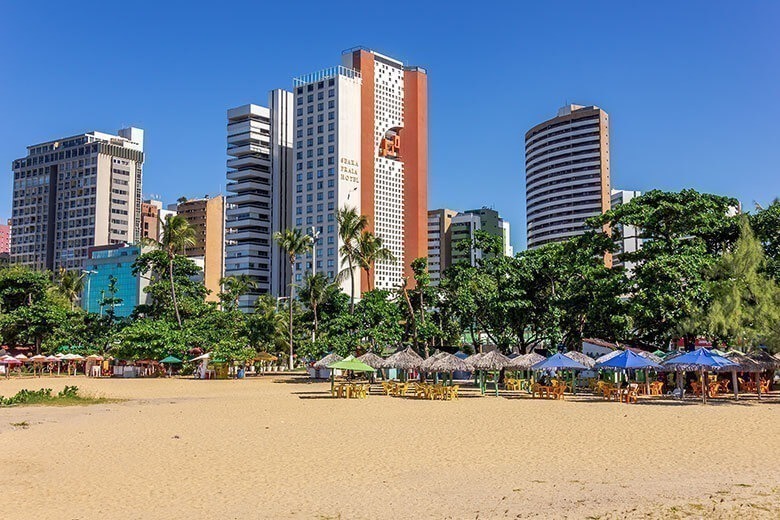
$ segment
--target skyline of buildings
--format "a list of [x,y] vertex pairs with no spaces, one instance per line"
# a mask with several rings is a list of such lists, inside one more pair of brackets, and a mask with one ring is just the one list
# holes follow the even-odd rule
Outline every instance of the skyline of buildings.
[[[274,232],[295,226],[316,239],[313,251],[301,256],[293,267],[293,284],[300,285],[308,273],[322,273],[333,282],[345,265],[335,213],[349,207],[368,218],[368,227],[392,253],[396,260],[377,260],[369,278],[357,268],[353,289],[357,296],[369,288],[392,289],[401,286],[414,258],[428,257],[431,280],[437,284],[446,268],[461,261],[475,265],[484,252],[456,247],[482,230],[502,239],[504,255],[513,255],[509,222],[489,207],[464,211],[427,208],[427,71],[361,46],[342,52],[341,64],[293,79],[292,90],[276,89],[268,93],[267,107],[250,103],[227,110],[226,167],[226,195],[181,201],[164,209],[160,199],[141,200],[144,155],[143,130],[134,127],[119,130],[116,135],[92,132],[29,146],[27,157],[14,161],[12,260],[38,269],[81,269],[102,246],[139,242],[141,238],[161,239],[161,220],[177,212],[187,218],[196,232],[197,244],[184,252],[201,266],[210,301],[217,301],[223,276],[248,275],[257,285],[239,299],[239,309],[250,310],[260,295],[289,296],[290,270],[285,253],[272,238]],[[597,106],[566,105],[554,117],[534,126],[525,135],[528,249],[584,233],[587,219],[640,194],[611,189],[609,151],[609,115]],[[624,229],[617,256],[642,246],[636,229]],[[341,289],[350,294],[349,277],[342,277]]]

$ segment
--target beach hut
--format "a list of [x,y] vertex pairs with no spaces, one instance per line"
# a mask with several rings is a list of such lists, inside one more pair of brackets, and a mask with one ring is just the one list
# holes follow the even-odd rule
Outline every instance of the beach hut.
[[511,360],[496,349],[484,355],[472,363],[473,367],[480,371],[480,389],[482,394],[485,394],[487,383],[486,374],[492,374],[495,390],[495,395],[498,396],[498,382],[500,374],[500,370],[510,364]]
[[[701,347],[696,350],[678,355],[663,362],[664,367],[673,369],[678,371],[678,373],[689,371],[697,371],[701,373],[702,395],[703,403],[706,403],[706,399],[708,391],[706,383],[706,372],[709,370],[719,371],[725,367],[735,366],[737,364],[728,359],[712,353],[704,347]],[[678,378],[678,386],[680,379]]]
[[336,353],[329,353],[318,361],[313,364],[313,372],[309,372],[311,377],[319,379],[327,379],[331,377],[331,369],[328,368],[328,365],[343,360],[343,357]]

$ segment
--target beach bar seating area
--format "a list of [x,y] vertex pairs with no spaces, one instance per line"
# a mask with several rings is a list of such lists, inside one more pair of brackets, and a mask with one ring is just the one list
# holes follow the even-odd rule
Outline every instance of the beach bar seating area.
[[331,395],[336,398],[367,398],[373,387],[375,395],[407,399],[453,401],[460,397],[495,396],[536,399],[605,401],[626,404],[652,403],[661,400],[683,401],[732,398],[749,395],[764,399],[773,392],[773,377],[780,368],[780,359],[760,350],[753,350],[745,353],[734,350],[726,352],[701,348],[688,352],[645,351],[632,348],[618,349],[595,359],[579,352],[556,352],[547,357],[535,352],[508,357],[497,350],[469,355],[437,351],[425,359],[409,346],[395,351],[386,358],[370,352],[344,358],[331,352],[312,365],[316,373],[311,377],[321,377],[321,371],[326,370],[331,382]]

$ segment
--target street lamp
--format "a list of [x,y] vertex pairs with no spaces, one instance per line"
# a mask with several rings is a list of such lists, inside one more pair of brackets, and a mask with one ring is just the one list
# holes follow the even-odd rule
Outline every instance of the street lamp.
[[312,239],[312,276],[316,275],[316,249],[317,243],[320,233],[314,225],[310,229],[310,236]]
[[97,271],[91,270],[82,270],[81,272],[87,276],[87,313],[91,312],[90,311],[90,297],[91,279],[91,275],[93,274],[97,274]]

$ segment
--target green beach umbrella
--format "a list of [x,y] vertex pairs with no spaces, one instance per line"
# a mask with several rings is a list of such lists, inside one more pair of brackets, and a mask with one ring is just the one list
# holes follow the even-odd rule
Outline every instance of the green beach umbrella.
[[353,357],[338,361],[327,366],[327,368],[331,369],[348,370],[360,372],[373,372],[376,370],[374,368]]
[[160,363],[170,363],[168,364],[176,363],[180,363],[183,361],[182,360],[175,357],[176,356],[169,355],[169,356],[161,360]]

